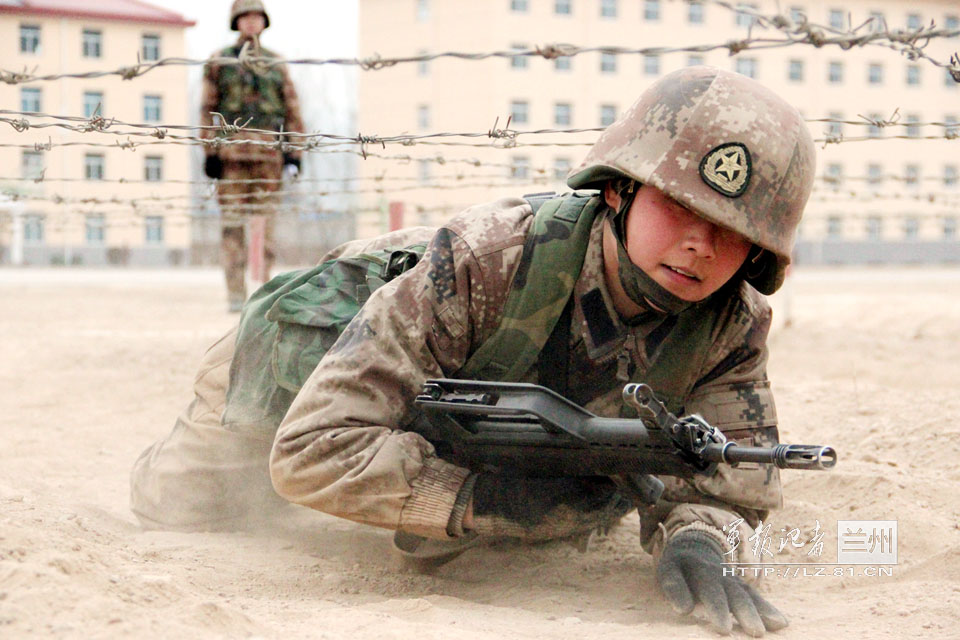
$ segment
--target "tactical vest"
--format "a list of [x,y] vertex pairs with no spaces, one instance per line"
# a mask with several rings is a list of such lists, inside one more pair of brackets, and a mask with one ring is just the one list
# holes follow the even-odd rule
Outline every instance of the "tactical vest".
[[[415,265],[426,249],[422,244],[332,259],[314,268],[279,275],[257,290],[245,305],[241,315],[223,418],[224,427],[261,434],[271,439],[299,389],[373,291]],[[606,208],[601,199],[582,192],[549,198],[528,198],[536,213],[496,332],[476,350],[457,374],[457,378],[514,381],[522,379],[541,354],[562,317],[581,270],[595,217]],[[682,314],[658,351],[670,353],[671,345],[684,348],[684,358],[658,358],[642,377],[674,412],[679,412],[694,383],[700,360],[706,356],[706,350],[695,348],[707,342],[720,316],[719,306],[714,314]]]
[[[254,72],[237,65],[223,65],[218,68],[217,84],[220,98],[217,110],[225,117],[227,124],[251,122],[246,127],[276,131],[280,131],[286,120],[286,109],[283,90],[284,82],[284,75],[280,67],[271,67],[262,72]],[[223,48],[218,57],[238,57],[241,48],[237,46]],[[277,57],[271,52],[262,48],[262,57]]]

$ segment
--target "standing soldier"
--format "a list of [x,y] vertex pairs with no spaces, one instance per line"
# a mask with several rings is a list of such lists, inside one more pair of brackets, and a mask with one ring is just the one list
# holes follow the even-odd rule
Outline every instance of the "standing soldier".
[[[285,153],[270,146],[247,144],[206,147],[205,174],[218,181],[217,191],[221,212],[221,261],[224,265],[230,312],[239,312],[246,298],[245,273],[247,262],[247,247],[244,224],[249,221],[251,228],[251,244],[256,255],[254,279],[261,282],[267,280],[275,255],[273,236],[276,196],[283,174],[295,178],[300,172],[300,151]],[[210,61],[205,67],[201,111],[201,125],[222,124],[213,118],[213,112],[221,114],[226,124],[244,124],[246,129],[292,132],[304,132],[297,95],[285,66],[279,65],[253,70],[241,66]],[[215,53],[213,58],[237,58],[245,44],[255,56],[278,58],[277,54],[259,45],[259,35],[271,23],[261,0],[235,0],[231,8],[230,27],[241,34],[236,43]],[[232,140],[277,141],[276,136],[244,130],[230,136]],[[202,135],[207,138],[223,135],[211,129],[204,129]]]

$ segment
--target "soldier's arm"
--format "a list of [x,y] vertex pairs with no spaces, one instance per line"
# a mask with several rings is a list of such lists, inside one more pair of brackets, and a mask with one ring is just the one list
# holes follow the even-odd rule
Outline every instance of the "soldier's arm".
[[290,501],[354,521],[435,538],[445,538],[458,492],[469,472],[438,458],[432,445],[416,433],[401,430],[410,419],[413,400],[426,378],[449,375],[464,364],[470,347],[475,311],[470,309],[475,289],[483,290],[484,283],[475,258],[460,238],[443,228],[434,237],[423,259],[415,268],[377,290],[308,379],[278,429],[269,463],[275,490]]
[[[681,530],[696,529],[707,531],[721,543],[726,551],[733,551],[728,541],[737,536],[745,542],[759,521],[766,518],[769,510],[782,506],[782,494],[778,469],[773,465],[744,464],[734,468],[720,464],[717,473],[709,477],[698,477],[691,481],[665,477],[667,506],[657,513],[647,515],[654,521],[645,523],[644,546],[656,556],[667,540]],[[737,342],[718,354],[684,406],[684,414],[700,414],[711,424],[718,427],[728,438],[745,445],[770,446],[779,442],[774,400],[766,374],[767,349],[766,342],[770,324],[770,311],[765,307],[737,338]],[[743,545],[736,553],[731,553],[730,561],[748,560],[736,554],[745,552]]]
[[[289,132],[302,133],[305,131],[304,125],[302,119],[299,100],[296,90],[286,66],[280,67],[283,74],[283,98],[286,112],[284,126],[284,130]],[[285,154],[298,161],[301,158],[302,152],[298,150],[292,150]]]
[[[217,110],[220,100],[218,85],[218,77],[219,67],[209,62],[204,67],[202,83],[200,114],[200,126],[211,126],[213,122],[212,112]],[[201,129],[200,137],[204,139],[209,139],[215,137],[215,131],[207,129]],[[207,147],[206,150],[207,156],[216,152],[211,148]]]

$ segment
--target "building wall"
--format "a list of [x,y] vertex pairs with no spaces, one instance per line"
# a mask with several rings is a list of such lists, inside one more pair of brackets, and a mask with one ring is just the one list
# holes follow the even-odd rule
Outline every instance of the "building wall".
[[[600,53],[584,53],[570,58],[570,70],[557,70],[553,61],[534,57],[518,68],[510,59],[492,58],[481,61],[442,59],[423,65],[412,63],[361,73],[358,94],[358,129],[365,134],[476,132],[492,129],[496,117],[503,128],[512,101],[527,101],[529,121],[510,125],[517,130],[600,127],[600,108],[609,104],[622,113],[655,79],[695,61],[737,71],[752,59],[756,78],[787,98],[809,119],[832,117],[859,121],[861,115],[885,120],[898,112],[901,124],[911,117],[922,123],[960,121],[960,84],[946,81],[946,71],[922,60],[912,62],[891,49],[868,45],[844,51],[836,47],[795,46],[744,51],[732,58],[725,49],[696,53],[679,52],[660,55],[656,72],[650,73],[641,54],[616,55],[614,72],[602,72]],[[669,47],[715,44],[746,38],[748,31],[731,11],[715,4],[703,5],[703,24],[691,23],[687,2],[569,0],[570,15],[558,15],[556,0],[494,0],[482,3],[458,0],[360,0],[360,56],[398,56],[429,52],[486,52],[566,42],[580,46]],[[941,137],[937,140],[893,140],[890,136],[906,134],[905,126],[883,128],[883,139],[818,145],[818,183],[801,230],[801,244],[867,242],[952,242],[960,200],[958,183],[945,184],[944,175],[960,167],[958,140],[943,140],[944,127],[923,126],[918,135]],[[383,155],[410,156],[407,162],[369,157],[358,170],[382,190],[365,194],[364,208],[381,210],[359,215],[359,235],[374,235],[389,227],[388,201],[404,203],[403,224],[437,224],[468,204],[501,196],[564,188],[553,169],[564,160],[574,167],[598,133],[518,136],[518,142],[561,142],[580,146],[493,148],[488,138],[457,139],[484,147],[396,145],[368,150]],[[960,8],[955,2],[929,0],[906,4],[883,0],[831,2],[800,0],[783,4],[783,11],[801,11],[814,23],[828,25],[834,10],[858,27],[874,12],[882,13],[889,28],[905,28],[914,13],[920,24],[956,25]],[[948,61],[960,38],[932,40],[924,52],[941,61]],[[508,165],[523,157],[530,167],[529,178],[512,178]],[[554,112],[556,102],[571,105],[571,122],[557,125]],[[868,136],[866,126],[842,125],[843,138]],[[882,65],[883,81],[877,85],[867,82],[870,64]],[[770,16],[779,10],[775,2],[757,1],[754,6]],[[830,63],[842,64],[842,81],[829,81]],[[826,123],[809,123],[814,138],[826,138]],[[790,79],[791,60],[801,62],[802,80]],[[410,189],[420,184],[462,185],[454,189]],[[907,83],[909,66],[919,69],[919,84]],[[753,29],[752,37],[778,37],[777,31]],[[865,179],[871,170],[888,177],[876,184]],[[616,17],[601,16],[602,6],[616,5]],[[812,260],[823,252],[809,251],[797,257]],[[428,122],[418,122],[423,106],[429,114]],[[470,166],[469,159],[498,166]],[[914,184],[905,179],[910,170],[918,176]],[[421,166],[429,167],[429,177],[420,175]],[[645,13],[656,6],[656,20]],[[444,157],[444,164],[422,160]],[[827,181],[838,172],[842,179]]]
[[[0,190],[21,194],[24,218],[16,218],[0,209],[0,243],[7,248],[5,262],[20,254],[23,263],[103,264],[107,263],[152,265],[184,262],[190,245],[189,185],[175,182],[189,180],[188,147],[167,144],[121,149],[116,143],[130,140],[158,142],[156,138],[73,132],[58,128],[32,128],[19,134],[6,124],[2,141],[11,144],[86,144],[75,146],[56,146],[42,153],[43,182],[23,181],[23,154],[35,149],[0,147]],[[0,13],[0,58],[5,69],[42,74],[102,72],[135,65],[144,34],[159,36],[159,58],[185,56],[184,26],[110,20],[7,13]],[[185,67],[160,67],[130,81],[113,74],[99,78],[71,79],[0,85],[0,108],[20,112],[23,89],[40,89],[42,113],[84,117],[84,92],[103,93],[101,116],[128,123],[145,123],[144,96],[160,96],[160,121],[155,124],[188,122]],[[35,54],[20,51],[20,31],[22,24],[40,27],[40,48]],[[101,57],[95,58],[82,56],[82,37],[85,29],[101,32]],[[103,180],[85,179],[85,155],[102,153],[104,164]],[[162,182],[144,182],[147,156],[162,158]],[[104,225],[103,239],[88,238],[87,215],[103,215]],[[162,239],[147,241],[147,217],[161,217]],[[36,237],[35,215],[43,219],[42,239]],[[33,124],[59,122],[53,119],[32,116],[28,118]],[[25,236],[24,245],[17,251],[11,251],[12,243]],[[132,127],[113,124],[109,130],[135,131]],[[113,145],[97,149],[86,143]],[[86,199],[117,202],[77,202]],[[151,202],[151,196],[168,200]],[[50,201],[59,197],[61,204]]]

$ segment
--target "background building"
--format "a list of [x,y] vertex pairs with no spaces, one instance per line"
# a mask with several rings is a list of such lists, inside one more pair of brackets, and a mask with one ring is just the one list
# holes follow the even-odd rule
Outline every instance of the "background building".
[[[960,200],[958,142],[952,136],[960,115],[960,87],[944,68],[875,44],[850,48],[801,44],[774,48],[746,49],[731,57],[726,42],[784,36],[775,29],[758,24],[748,11],[739,13],[719,4],[656,0],[413,0],[360,0],[359,52],[361,57],[453,52],[487,53],[569,42],[580,47],[681,48],[702,45],[704,50],[653,54],[587,52],[568,57],[491,57],[481,60],[439,59],[362,72],[358,85],[357,130],[366,135],[485,132],[496,125],[521,131],[605,127],[648,86],[666,73],[690,64],[709,64],[755,77],[795,104],[807,118],[814,138],[819,140],[818,183],[801,230],[797,250],[798,262],[960,261],[956,227]],[[359,202],[358,235],[370,236],[397,224],[437,224],[467,205],[505,195],[560,189],[568,169],[579,161],[597,132],[517,135],[515,142],[480,137],[423,139],[411,146],[368,147],[368,158],[358,164],[366,189]],[[957,30],[960,8],[954,1],[924,0],[907,5],[887,0],[829,2],[801,0],[784,5],[765,1],[738,5],[770,17],[782,10],[796,23],[823,24],[825,35],[930,27]],[[945,64],[960,43],[957,37],[932,39],[923,53]],[[863,125],[821,122],[817,119],[857,121]],[[867,119],[896,125],[867,126]]]
[[[30,128],[19,132],[9,123],[0,124],[5,130],[0,140],[0,189],[19,198],[14,202],[0,203],[0,261],[22,264],[178,264],[188,260],[190,233],[189,147],[166,144],[148,144],[126,149],[119,145],[129,142],[162,142],[153,136],[116,135],[116,131],[150,133],[167,123],[187,123],[186,67],[171,66],[154,69],[145,75],[126,81],[118,75],[92,73],[131,67],[170,57],[184,57],[184,31],[194,23],[176,13],[135,0],[105,0],[95,4],[64,0],[9,0],[0,2],[0,57],[4,71],[37,75],[92,74],[88,77],[0,84],[0,108],[12,112],[37,112],[61,117],[29,116]],[[72,131],[52,124],[106,128],[107,133]],[[3,118],[13,121],[24,119],[18,113],[2,113]]]

